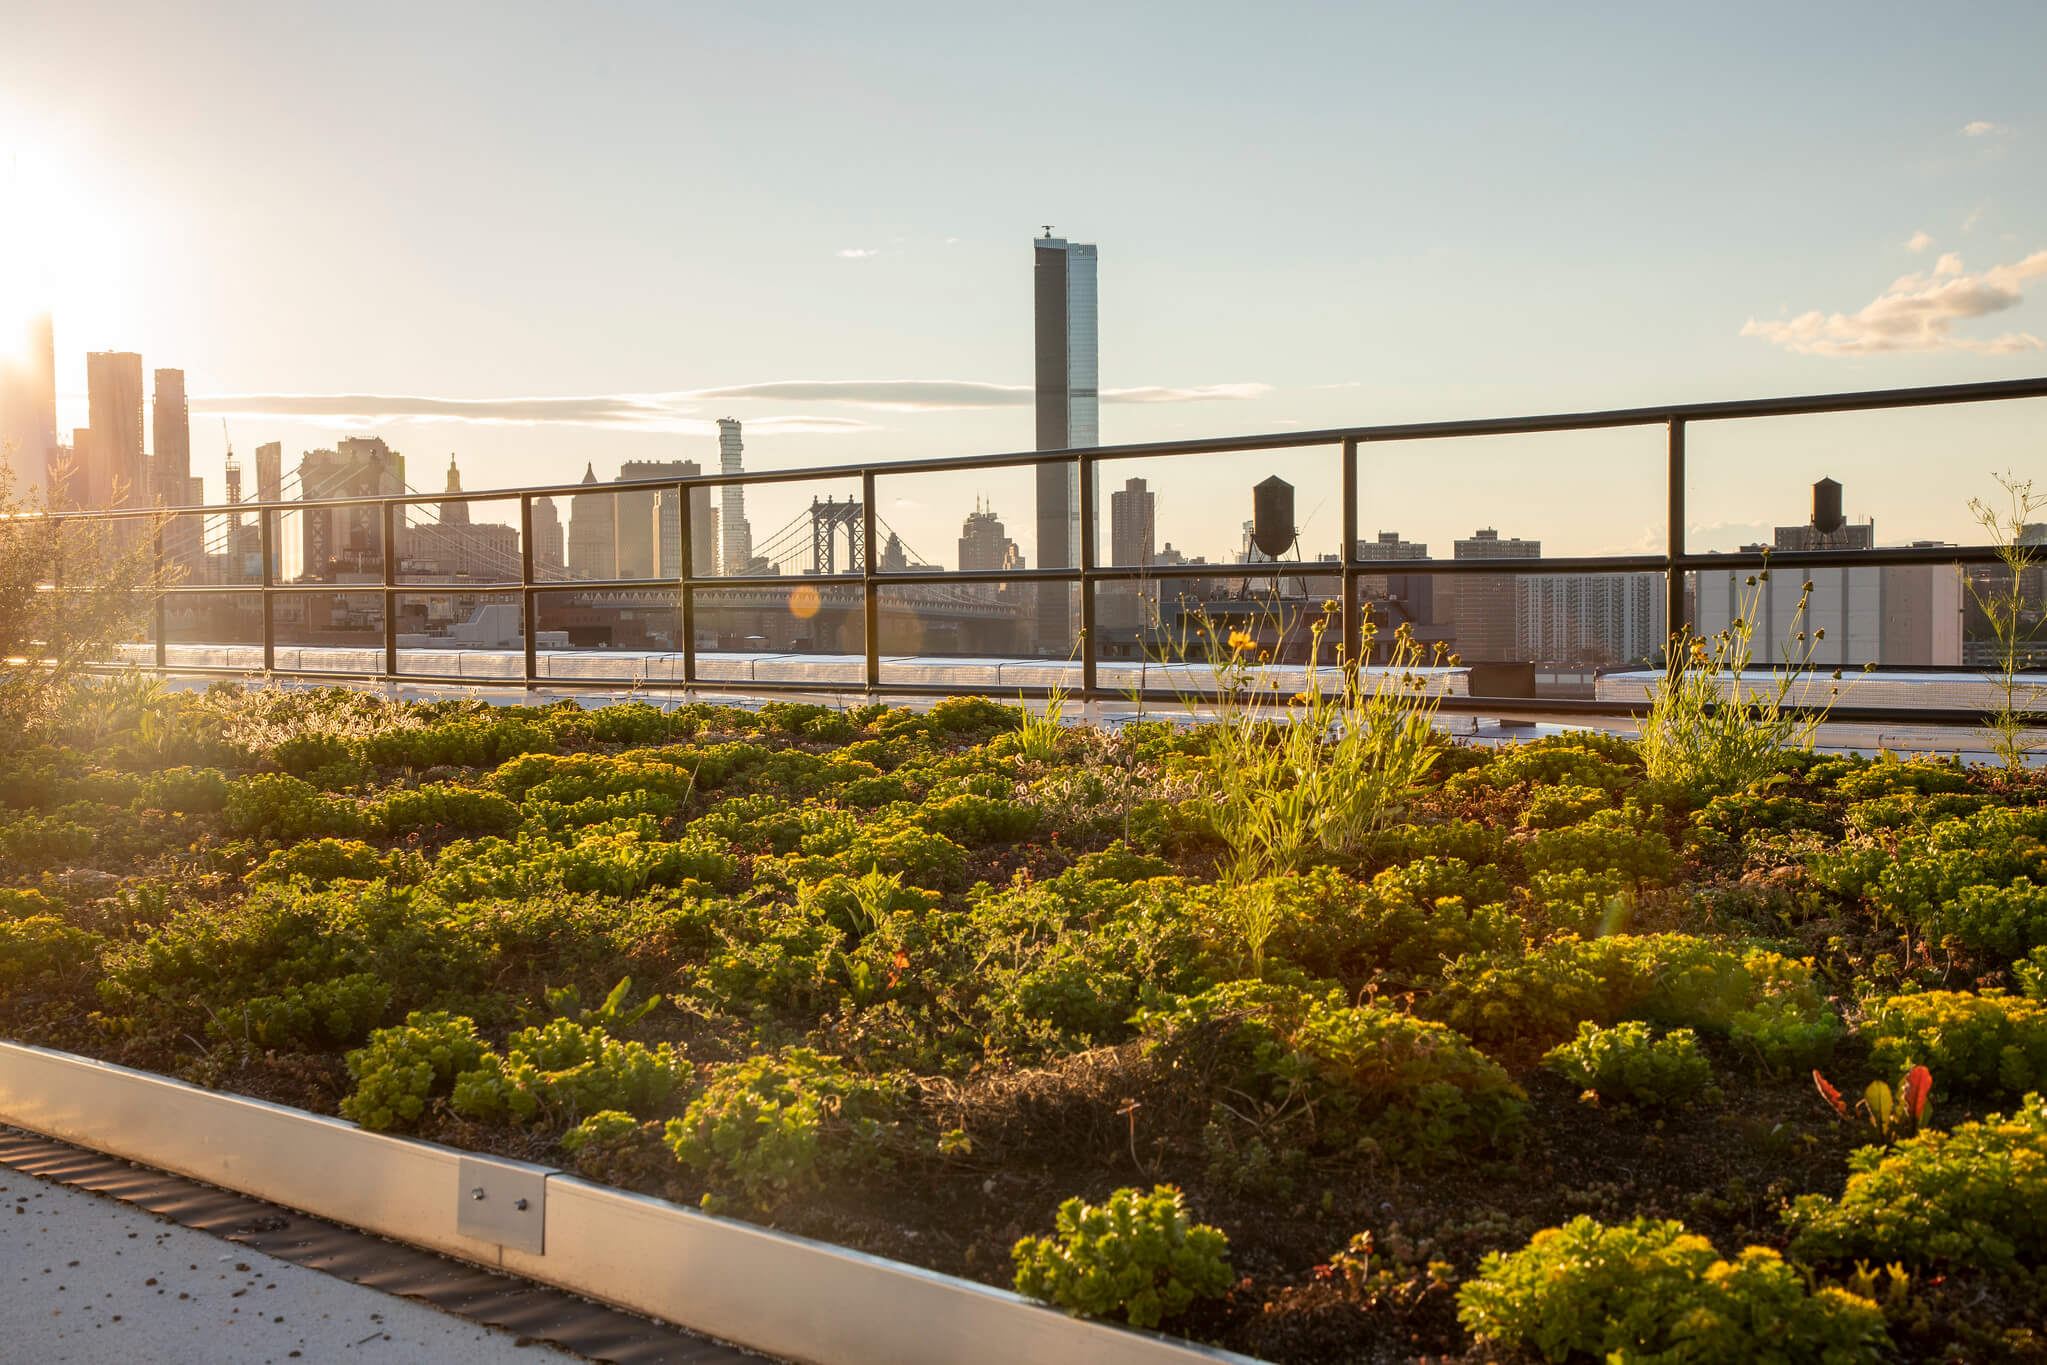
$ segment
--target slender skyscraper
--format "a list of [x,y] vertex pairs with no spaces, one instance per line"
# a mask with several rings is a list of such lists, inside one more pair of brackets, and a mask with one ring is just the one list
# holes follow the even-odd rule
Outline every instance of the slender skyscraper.
[[[1098,446],[1097,247],[1052,237],[1034,240],[1036,443],[1040,451]],[[1037,470],[1037,551],[1040,568],[1077,568],[1083,522],[1076,465],[1047,465]],[[1037,651],[1057,655],[1068,650],[1078,629],[1078,594],[1071,588],[1044,586],[1039,591]]]
[[[744,485],[728,484],[721,488],[722,506],[720,524],[722,540],[722,573],[727,576],[744,575],[752,558],[750,528],[744,512]],[[729,419],[719,419],[721,474],[732,475],[742,472],[742,447],[741,422]]]
[[25,337],[27,348],[19,364],[7,358],[13,338],[0,339],[0,460],[11,464],[17,496],[43,490],[49,463],[61,449],[56,428],[53,329],[49,314],[30,318]]
[[81,453],[85,486],[73,490],[82,506],[98,508],[146,505],[149,494],[143,444],[143,418],[144,396],[140,354],[106,352],[87,355],[88,402],[91,420],[91,451]]

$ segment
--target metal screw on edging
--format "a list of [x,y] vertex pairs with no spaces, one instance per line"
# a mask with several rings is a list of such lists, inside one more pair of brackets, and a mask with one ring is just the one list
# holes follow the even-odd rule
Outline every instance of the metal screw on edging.
[[529,1205],[529,1201],[524,1198],[516,1199],[514,1206],[517,1211],[525,1211]]
[[480,1201],[484,1200],[486,1196],[485,1189],[481,1187],[472,1188],[471,1195],[472,1200],[476,1201]]

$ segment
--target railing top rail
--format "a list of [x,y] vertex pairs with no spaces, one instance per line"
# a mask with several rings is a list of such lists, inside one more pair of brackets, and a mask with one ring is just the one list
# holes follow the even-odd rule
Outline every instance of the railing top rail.
[[466,503],[528,497],[566,497],[789,482],[856,480],[871,471],[878,477],[1028,466],[1085,457],[1091,461],[1198,454],[1223,454],[1332,445],[1595,430],[1668,423],[1829,414],[2029,398],[2047,398],[2047,376],[2024,379],[1758,399],[1704,402],[1504,418],[1459,419],[1139,443],[1050,451],[1023,451],[857,464],[807,466],[794,469],[608,482],[534,485],[444,493],[424,492],[296,501],[82,510],[41,515],[65,519],[247,513],[391,504]]

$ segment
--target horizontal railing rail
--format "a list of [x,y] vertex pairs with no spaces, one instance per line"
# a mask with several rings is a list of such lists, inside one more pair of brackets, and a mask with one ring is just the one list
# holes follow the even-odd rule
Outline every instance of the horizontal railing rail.
[[[220,593],[261,595],[261,668],[180,663],[176,671],[202,675],[352,678],[447,684],[447,676],[401,670],[400,599],[438,594],[519,597],[524,661],[521,677],[460,679],[463,685],[534,687],[559,683],[539,670],[539,605],[560,593],[670,595],[681,619],[682,678],[637,680],[640,686],[783,692],[935,695],[986,691],[982,686],[885,680],[879,628],[883,595],[893,589],[935,585],[1077,586],[1079,630],[1071,660],[1080,667],[1080,686],[1003,686],[1005,696],[1071,694],[1089,700],[1125,693],[1100,687],[1101,646],[1095,590],[1106,585],[1203,579],[1278,585],[1283,580],[1335,585],[1339,604],[1333,637],[1346,657],[1355,656],[1367,635],[1358,580],[1389,577],[1652,573],[1663,575],[1664,618],[1672,635],[1686,628],[1687,577],[1706,572],[1801,571],[1921,565],[1992,566],[2001,562],[1995,545],[1901,546],[1851,550],[1696,552],[1686,546],[1687,432],[1691,424],[2047,398],[2047,378],[1512,417],[1386,424],[1048,451],[1014,452],[659,478],[179,507],[129,507],[34,514],[62,521],[156,519],[155,552],[161,568],[169,565],[165,528],[184,518],[227,517],[257,527],[262,567],[245,581],[180,583],[157,595],[153,667],[168,670],[168,604]],[[1666,428],[1664,549],[1659,553],[1538,558],[1378,560],[1359,558],[1359,453],[1374,444],[1656,426]],[[1340,556],[1328,560],[1170,565],[1105,565],[1096,561],[1102,521],[1095,485],[1103,462],[1196,455],[1241,455],[1329,446],[1340,460],[1342,537]],[[679,510],[679,573],[661,577],[584,579],[534,562],[534,504],[538,498],[670,494],[685,508],[694,490],[794,483],[858,486],[863,553],[846,571],[783,575],[694,573],[691,516]],[[1010,570],[885,569],[876,562],[879,481],[934,473],[1074,465],[1080,492],[1081,532],[1074,563]],[[859,590],[863,673],[857,681],[701,679],[697,644],[695,622],[699,594],[794,587]],[[409,507],[515,501],[519,508],[518,576],[483,580],[404,570],[394,550]],[[381,598],[383,667],[359,671],[278,668],[277,603],[320,594]],[[378,546],[363,556],[363,582],[283,580],[278,551],[285,518],[308,511],[377,508]],[[1540,711],[1562,715],[1638,715],[1647,703],[1605,699],[1448,696],[1446,710]],[[1841,707],[1832,714],[1846,720],[1976,723],[1982,714],[1965,708]]]

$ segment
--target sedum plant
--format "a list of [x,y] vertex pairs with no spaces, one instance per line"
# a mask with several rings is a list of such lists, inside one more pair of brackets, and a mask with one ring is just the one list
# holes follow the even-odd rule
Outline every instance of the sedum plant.
[[2047,1003],[1990,991],[1982,993],[1937,991],[1892,997],[1881,1004],[1862,1028],[1872,1045],[1872,1062],[1881,1070],[1898,1074],[1915,1065],[1926,1065],[1942,1085],[1963,1093],[2016,1095],[2047,1085]]
[[1487,1344],[1524,1349],[1555,1363],[1583,1355],[1619,1365],[1686,1361],[1686,1365],[1744,1365],[1761,1360],[1791,1365],[1857,1365],[1882,1359],[1888,1345],[1882,1311],[1874,1302],[1837,1287],[1809,1293],[1803,1274],[1770,1249],[1751,1245],[1732,1261],[1721,1259],[1710,1242],[1676,1222],[1642,1218],[1613,1226],[1582,1215],[1560,1228],[1539,1231],[1521,1251],[1489,1254],[1459,1293],[1459,1321]]
[[2008,1116],[1993,1114],[1946,1131],[1932,1128],[1901,1140],[1895,1147],[1865,1146],[1850,1157],[1851,1174],[1839,1200],[1816,1194],[1799,1197],[1785,1215],[1796,1255],[1841,1263],[1858,1258],[1921,1265],[1941,1263],[2001,1270],[2047,1264],[2047,1099],[2033,1092]]
[[667,1042],[652,1050],[639,1043],[613,1039],[600,1027],[558,1018],[542,1026],[518,1031],[507,1042],[504,1055],[486,1054],[455,1080],[452,1103],[456,1111],[470,1117],[531,1123],[543,1119],[569,1118],[610,1109],[648,1115],[676,1090],[688,1086],[694,1070]]
[[1696,1035],[1689,1029],[1675,1029],[1658,1039],[1646,1022],[1629,1021],[1604,1030],[1589,1022],[1580,1023],[1577,1038],[1552,1050],[1543,1058],[1544,1065],[1581,1089],[1595,1091],[1598,1095],[1650,1106],[1670,1105],[1688,1101],[1711,1082],[1711,1069],[1705,1057],[1698,1051]]
[[1222,1297],[1232,1282],[1227,1239],[1219,1229],[1191,1221],[1179,1188],[1160,1184],[1148,1195],[1133,1187],[1119,1188],[1099,1207],[1071,1197],[1057,1212],[1055,1236],[1021,1238],[1013,1247],[1017,1292],[1061,1306],[1074,1315],[1119,1317],[1136,1327],[1153,1327],[1202,1298]]
[[438,1011],[409,1013],[403,1026],[376,1030],[366,1046],[347,1054],[348,1070],[357,1083],[355,1092],[340,1102],[341,1113],[367,1129],[378,1130],[415,1125],[436,1093],[445,1093],[459,1074],[478,1066],[486,1050],[471,1019]]
[[821,1056],[808,1048],[792,1048],[727,1065],[716,1070],[683,1116],[666,1124],[665,1141],[680,1163],[737,1186],[757,1201],[816,1186],[826,1174],[862,1164],[881,1164],[889,1117],[901,1098],[901,1086],[893,1080],[872,1078],[852,1072],[836,1057]]

